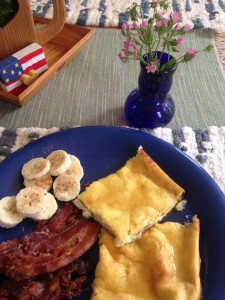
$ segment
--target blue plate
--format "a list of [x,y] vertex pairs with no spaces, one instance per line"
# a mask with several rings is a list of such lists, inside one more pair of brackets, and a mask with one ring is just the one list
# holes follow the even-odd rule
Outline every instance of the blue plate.
[[[62,149],[79,157],[84,169],[85,174],[82,180],[82,188],[84,188],[85,183],[105,176],[123,166],[127,159],[135,155],[138,147],[142,145],[144,149],[161,167],[170,176],[186,190],[185,199],[188,201],[184,211],[170,213],[166,220],[177,221],[183,223],[192,218],[195,214],[199,217],[201,226],[200,252],[201,256],[201,276],[204,300],[221,300],[225,298],[225,196],[210,176],[196,163],[193,160],[173,146],[149,134],[126,128],[97,126],[95,127],[79,127],[58,132],[39,139],[29,144],[17,151],[0,164],[0,175],[1,181],[0,198],[7,196],[14,195],[23,187],[20,172],[24,163],[35,157],[45,157],[52,151],[58,149]],[[32,231],[35,227],[35,222],[26,220],[14,228],[8,230],[4,229],[0,229],[0,242],[17,237],[23,236],[26,233]],[[83,299],[87,300],[90,296],[85,295],[75,299]],[[89,280],[89,288],[91,284]]]

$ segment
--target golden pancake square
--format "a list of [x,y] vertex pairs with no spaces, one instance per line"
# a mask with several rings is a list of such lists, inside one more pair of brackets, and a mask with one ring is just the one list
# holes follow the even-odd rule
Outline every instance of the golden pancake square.
[[166,222],[162,224],[157,224],[142,234],[142,237],[134,242],[121,247],[116,247],[114,243],[113,237],[107,230],[102,229],[99,242],[100,248],[100,254],[98,263],[95,272],[95,278],[92,285],[92,295],[91,300],[113,299],[128,300],[175,300],[199,300],[201,297],[200,268],[199,245],[199,220],[195,216],[192,223],[181,224],[173,222]]
[[134,241],[141,236],[142,232],[161,220],[162,220],[181,199],[185,190],[172,180],[154,161],[140,146],[136,155],[128,160],[124,166],[115,173],[109,175],[92,183],[74,200],[74,204],[79,208],[83,210],[83,215],[87,217],[91,216],[114,235],[116,245],[121,246]]

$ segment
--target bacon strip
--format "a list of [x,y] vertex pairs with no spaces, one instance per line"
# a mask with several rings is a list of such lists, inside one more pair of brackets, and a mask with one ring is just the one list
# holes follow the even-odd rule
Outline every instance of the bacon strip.
[[5,276],[14,280],[19,281],[35,277],[41,274],[49,273],[67,265],[82,255],[94,244],[97,239],[100,227],[97,223],[85,220],[78,209],[72,203],[66,203],[66,205],[58,211],[54,217],[48,222],[41,222],[39,223],[36,231],[26,235],[22,238],[2,243],[0,246],[0,273],[4,274]]
[[[13,281],[10,279],[6,280],[1,284],[0,289],[0,299],[14,300],[15,299],[24,300],[31,299],[35,300],[38,299],[47,300],[52,299],[56,300],[65,299],[71,299],[76,296],[80,295],[82,292],[82,284],[86,279],[85,275],[91,271],[90,263],[82,260],[78,260],[59,270],[52,273],[47,274],[39,276],[36,280],[26,280],[21,282]],[[73,275],[77,275],[75,279],[73,279]]]

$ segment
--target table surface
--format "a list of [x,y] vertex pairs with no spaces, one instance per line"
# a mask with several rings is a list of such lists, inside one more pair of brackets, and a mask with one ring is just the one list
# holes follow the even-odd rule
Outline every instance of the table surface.
[[[137,61],[126,63],[120,61],[118,54],[123,45],[123,38],[119,29],[95,29],[95,34],[76,57],[63,69],[37,94],[23,107],[18,107],[8,102],[0,101],[0,125],[7,128],[32,127],[50,128],[55,126],[60,127],[80,125],[113,125],[117,126],[126,125],[123,115],[123,105],[128,94],[136,87],[140,67]],[[167,127],[176,128],[187,126],[194,128],[200,128],[213,125],[218,126],[224,126],[225,106],[225,79],[214,50],[212,53],[199,53],[193,61],[187,64],[180,64],[175,74],[173,85],[170,92],[175,101],[176,107],[175,117]],[[201,49],[212,42],[211,31],[204,29],[191,31],[186,36],[185,49],[191,46],[197,49]]]

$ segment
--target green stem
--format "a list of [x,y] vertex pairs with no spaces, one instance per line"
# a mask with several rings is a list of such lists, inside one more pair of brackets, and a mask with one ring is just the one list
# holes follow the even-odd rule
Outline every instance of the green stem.
[[[161,59],[163,54],[166,47],[167,47],[168,58],[168,62],[170,59],[170,50],[169,46],[165,41],[163,48],[161,52],[161,54],[159,58],[160,61]],[[172,29],[172,25],[171,25],[168,32],[166,37],[165,40],[167,41],[172,39],[173,35]]]

